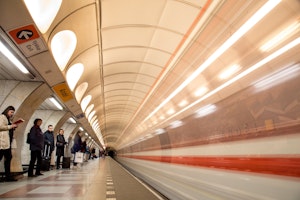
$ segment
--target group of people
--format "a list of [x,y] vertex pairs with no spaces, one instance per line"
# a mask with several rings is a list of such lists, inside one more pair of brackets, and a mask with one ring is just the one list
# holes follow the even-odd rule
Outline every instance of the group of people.
[[[47,132],[43,133],[40,127],[42,123],[42,119],[36,118],[28,134],[28,138],[27,140],[30,146],[31,157],[30,160],[28,172],[28,177],[34,177],[42,175],[41,170],[43,154],[49,158],[51,158],[51,154],[55,149],[56,146],[56,168],[59,169],[60,167],[60,161],[64,154],[64,150],[67,143],[64,137],[64,130],[60,129],[58,134],[56,138],[56,145],[54,139],[53,126],[49,124]],[[3,112],[0,116],[0,162],[4,156],[5,181],[18,181],[11,174],[10,168],[12,156],[11,146],[14,135],[14,131],[18,126],[18,124],[11,122],[16,109],[12,106],[8,106]],[[81,151],[82,145],[81,138],[82,134],[79,130],[75,136],[74,140],[74,144],[71,149],[71,153],[75,153]],[[36,169],[34,174],[34,166],[36,162]],[[77,162],[72,165],[76,166]]]
[[[42,119],[38,118],[34,120],[34,124],[30,130],[29,135],[29,141],[30,146],[31,156],[28,172],[28,177],[33,177],[43,175],[41,172],[42,160],[43,156],[45,158],[51,159],[51,155],[55,148],[54,143],[54,138],[53,127],[52,125],[48,125],[48,129],[44,134],[42,131],[40,127],[42,123]],[[60,129],[58,134],[56,138],[56,154],[57,158],[56,163],[56,168],[59,169],[60,167],[60,163],[61,157],[65,156],[64,155],[64,150],[65,146],[67,143],[64,137],[64,130]],[[33,174],[35,162],[36,164],[36,170],[34,175],[34,172]]]

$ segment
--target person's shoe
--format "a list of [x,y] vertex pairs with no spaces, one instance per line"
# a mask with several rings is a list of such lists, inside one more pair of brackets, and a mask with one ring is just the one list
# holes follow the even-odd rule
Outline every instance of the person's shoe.
[[27,176],[29,177],[37,177],[37,175],[30,174],[30,175]]
[[39,173],[37,173],[36,176],[40,176],[45,174]]

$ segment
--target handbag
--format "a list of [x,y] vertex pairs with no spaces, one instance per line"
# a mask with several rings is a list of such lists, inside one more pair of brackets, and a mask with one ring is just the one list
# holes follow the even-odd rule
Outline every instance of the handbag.
[[83,163],[83,153],[81,152],[76,152],[75,155],[74,162],[77,163]]

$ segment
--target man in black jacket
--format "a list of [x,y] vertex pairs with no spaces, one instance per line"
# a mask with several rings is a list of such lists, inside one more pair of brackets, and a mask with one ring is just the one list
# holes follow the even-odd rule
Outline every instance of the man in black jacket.
[[[42,155],[42,151],[44,147],[44,140],[43,133],[40,127],[42,123],[42,119],[41,119],[38,118],[34,120],[34,124],[30,131],[29,135],[30,141],[31,158],[28,171],[28,177],[36,177],[34,176],[44,175],[41,173]],[[34,165],[37,160],[36,170],[35,175],[33,173]]]
[[57,159],[56,164],[56,168],[59,169],[60,167],[60,165],[61,157],[65,156],[64,155],[64,151],[65,145],[68,143],[65,141],[64,134],[63,136],[64,132],[64,131],[65,130],[61,129],[60,128],[59,133],[57,136],[56,147],[57,147],[56,152]]
[[[52,152],[53,152],[55,147],[54,142],[54,138],[53,127],[52,125],[48,125],[48,130],[44,132],[44,151],[47,150],[45,151],[49,154],[47,155],[43,155],[48,157],[51,158]],[[47,151],[49,148],[50,145],[50,152],[47,152]]]

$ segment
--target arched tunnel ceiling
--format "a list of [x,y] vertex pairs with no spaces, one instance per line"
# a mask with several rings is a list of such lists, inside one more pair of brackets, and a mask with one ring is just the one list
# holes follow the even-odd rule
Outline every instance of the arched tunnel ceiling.
[[[109,143],[114,146],[118,142],[123,141],[120,137],[126,130],[130,123],[134,123],[133,119],[138,112],[138,110],[150,93],[152,87],[159,78],[166,67],[168,62],[178,47],[200,11],[207,1],[131,1],[130,3],[125,1],[101,1],[101,26],[102,52],[105,108],[106,122],[102,128],[105,139]],[[178,13],[181,13],[179,18]]]
[[[258,48],[264,42],[278,32],[277,28],[286,26],[290,22],[299,20],[300,3],[296,0],[283,1],[259,23],[219,57],[193,81],[150,118],[149,115],[182,83],[222,44],[262,6],[267,2],[266,0],[256,1],[216,0],[132,0],[128,1],[112,0],[88,0],[84,1],[64,0],[48,31],[42,35],[51,52],[50,43],[55,34],[63,30],[72,30],[78,38],[75,50],[62,74],[65,78],[67,70],[73,65],[80,62],[84,65],[84,71],[75,88],[84,83],[88,83],[88,87],[82,98],[88,95],[93,96],[89,105],[94,104],[95,115],[99,123],[102,136],[105,144],[117,149],[148,133],[147,129],[151,130],[162,127],[174,119],[159,121],[161,117],[165,117],[168,110],[172,108],[176,110],[178,104],[184,99],[192,103],[196,98],[192,95],[199,85],[205,85],[211,90],[223,83],[217,77],[217,73],[234,63],[240,63],[245,69],[261,59],[265,54],[260,52]],[[14,16],[21,12],[26,18],[3,19],[0,26],[6,31],[34,22],[29,17],[23,2],[18,1],[11,13],[6,15]],[[39,59],[28,58],[29,62],[35,60],[34,67],[42,77],[46,77],[51,72],[55,72],[53,66],[48,66]],[[244,88],[251,82],[250,78],[245,82],[239,82],[233,91]],[[261,73],[252,76],[259,77],[275,70],[276,67],[269,66]],[[287,63],[288,59],[295,58],[298,47],[279,63]],[[227,96],[220,93],[211,102],[219,101]],[[53,82],[62,82],[61,78],[53,76]],[[193,112],[189,111],[177,116],[179,118]],[[78,104],[83,99],[77,99]],[[297,37],[298,33],[291,37]],[[1,6],[1,11],[5,8]],[[72,106],[69,107],[72,112]]]

